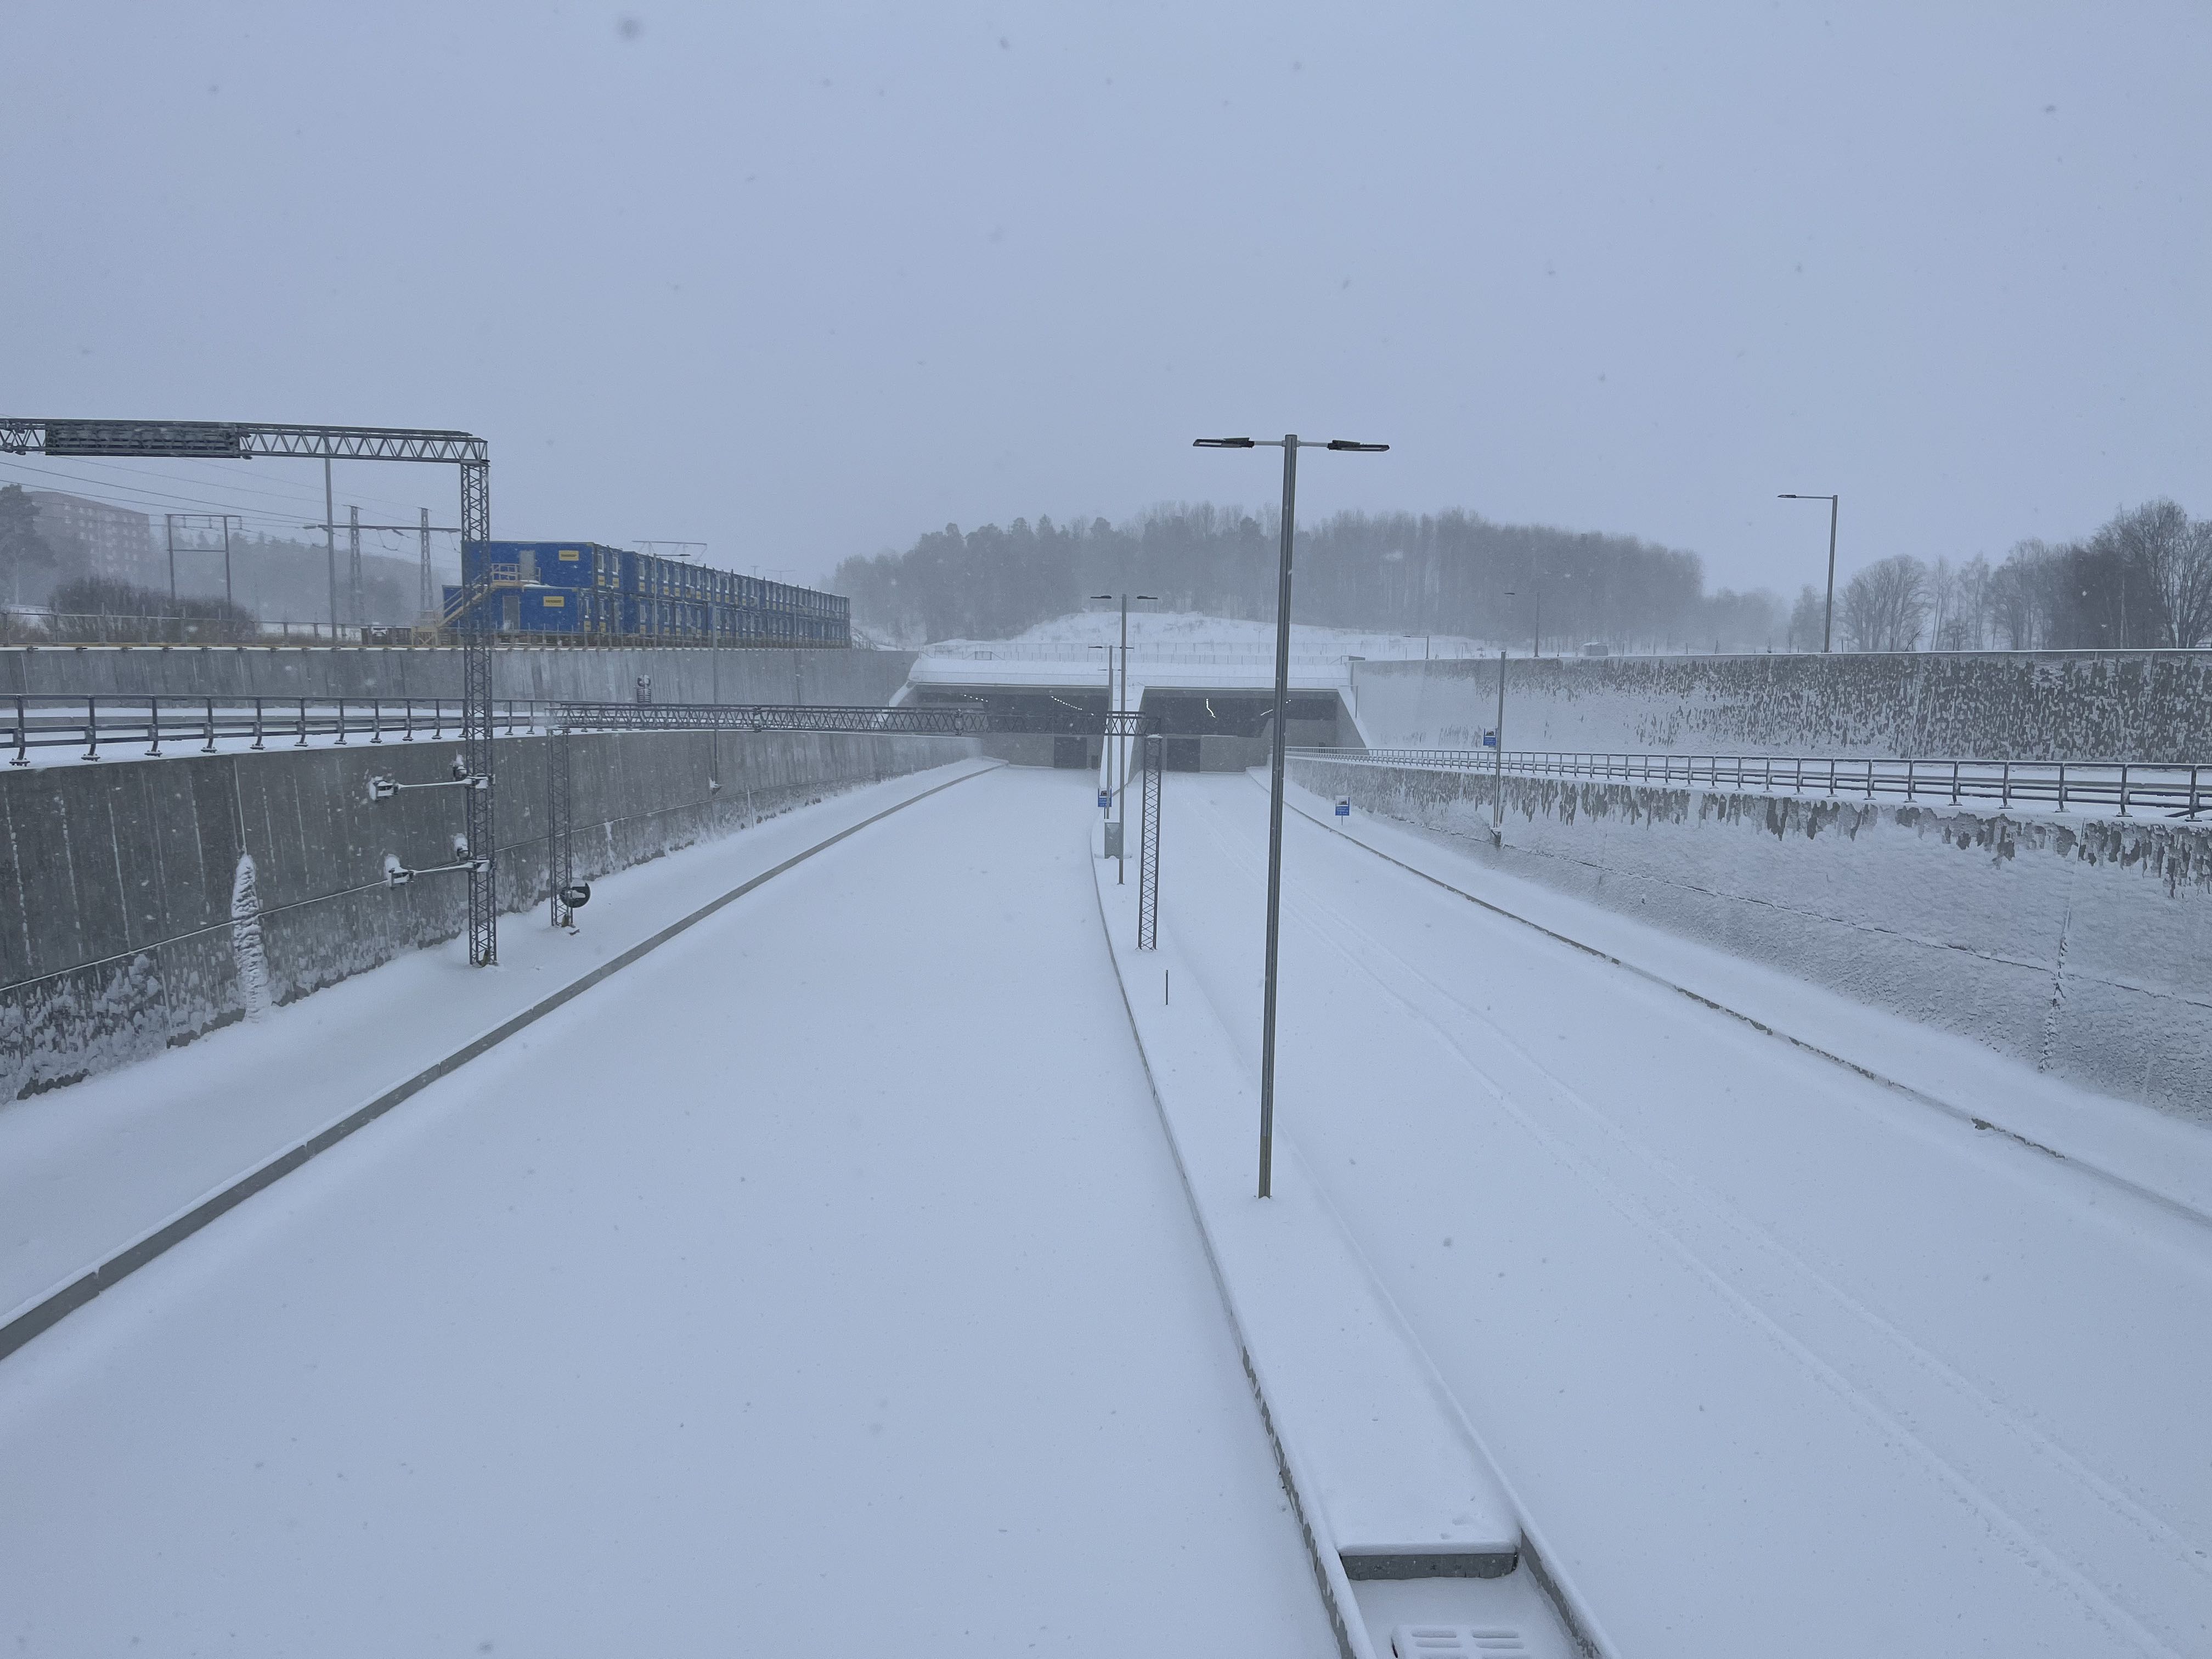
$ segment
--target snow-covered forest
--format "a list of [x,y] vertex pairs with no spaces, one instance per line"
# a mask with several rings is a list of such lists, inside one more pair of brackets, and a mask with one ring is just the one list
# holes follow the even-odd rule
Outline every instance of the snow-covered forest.
[[[1300,526],[1297,601],[1298,619],[1319,625],[1528,643],[1540,635],[1553,647],[1599,639],[1621,649],[1820,650],[1825,595],[1808,582],[1791,605],[1769,591],[1706,590],[1698,556],[1625,536],[1494,523],[1468,512],[1340,515]],[[1176,610],[1254,619],[1273,616],[1277,549],[1275,517],[1200,505],[1160,508],[1122,525],[1030,520],[925,533],[907,551],[843,560],[830,585],[853,599],[856,619],[889,644],[952,638],[1003,638],[1078,608],[1092,593],[1146,592]],[[1856,650],[2190,647],[2212,635],[2212,524],[2163,499],[2127,510],[2074,542],[2022,541],[2002,559],[1894,555],[1853,568],[1848,555],[1835,599],[1835,648]]]

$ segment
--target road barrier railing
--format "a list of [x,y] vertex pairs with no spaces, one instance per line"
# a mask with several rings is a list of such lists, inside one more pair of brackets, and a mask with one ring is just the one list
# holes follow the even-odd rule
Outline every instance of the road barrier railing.
[[1892,799],[1950,805],[1981,804],[2194,819],[2212,800],[2212,764],[2100,761],[2024,762],[1987,759],[1612,753],[1477,750],[1370,749],[1362,751],[1305,748],[1291,751],[1301,757],[1352,764],[1627,782],[1658,787],[1863,799]]
[[[34,750],[53,760],[93,761],[245,750],[459,738],[461,699],[216,697],[118,694],[0,695],[0,738],[14,766],[32,765]],[[868,706],[555,702],[495,697],[490,711],[493,735],[679,731],[841,732],[878,735],[960,736],[990,733],[1083,734],[1137,737],[1157,729],[1157,717],[1133,712],[1100,717],[1073,712],[1061,718],[1007,714],[961,705]]]
[[[247,698],[112,694],[18,694],[0,699],[0,738],[11,749],[10,765],[28,766],[34,750],[62,750],[62,758],[88,761],[191,752],[211,753],[241,740],[249,750],[307,746],[320,739],[337,744],[458,738],[463,708],[459,699]],[[542,729],[540,706],[525,699],[496,699],[491,710],[494,729],[502,736]]]

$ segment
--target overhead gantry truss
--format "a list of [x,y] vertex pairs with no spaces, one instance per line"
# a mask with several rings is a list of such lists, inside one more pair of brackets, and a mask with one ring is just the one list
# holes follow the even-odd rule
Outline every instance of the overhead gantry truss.
[[249,459],[259,457],[427,462],[467,465],[488,465],[487,441],[463,431],[191,421],[181,422],[0,417],[0,452],[69,457],[127,456],[162,458]]
[[[459,467],[462,543],[489,541],[489,444],[471,434],[455,430],[194,421],[100,420],[0,416],[0,453],[39,453],[55,457],[126,457],[216,459],[276,458],[443,463]],[[463,744],[469,772],[482,783],[464,792],[469,859],[468,925],[470,960],[477,966],[495,963],[497,921],[490,634],[481,628],[463,629]]]

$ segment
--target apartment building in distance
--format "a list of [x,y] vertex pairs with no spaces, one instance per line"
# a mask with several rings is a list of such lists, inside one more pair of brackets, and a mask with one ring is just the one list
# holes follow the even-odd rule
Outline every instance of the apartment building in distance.
[[24,493],[37,511],[34,530],[68,564],[81,559],[85,574],[145,585],[150,581],[156,562],[156,546],[149,515],[104,502],[56,491],[27,489]]

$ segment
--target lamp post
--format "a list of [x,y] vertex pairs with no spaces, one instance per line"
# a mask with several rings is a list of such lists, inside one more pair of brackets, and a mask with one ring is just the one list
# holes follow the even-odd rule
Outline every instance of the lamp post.
[[1823,653],[1828,653],[1832,647],[1833,595],[1839,495],[1832,494],[1825,495],[1807,494],[1784,493],[1778,495],[1778,499],[1802,500],[1826,500],[1831,504],[1831,531],[1827,568],[1826,614],[1824,619]]
[[1258,1197],[1271,1196],[1277,984],[1288,665],[1291,634],[1292,554],[1294,533],[1297,454],[1301,448],[1323,448],[1338,452],[1381,453],[1389,446],[1351,441],[1306,441],[1291,434],[1279,441],[1256,441],[1247,437],[1195,440],[1194,447],[1229,449],[1281,447],[1284,458],[1273,710],[1272,720],[1270,817],[1261,1082],[1261,1110]]
[[[1086,647],[1103,651],[1106,665],[1105,711],[1103,732],[1110,732],[1114,702],[1115,672],[1114,647],[1109,645],[1093,643]],[[1109,817],[1111,809],[1111,769],[1109,754],[1110,736],[1102,735],[1101,765],[1104,787],[1098,792],[1101,796],[1102,824]]]
[[[1503,726],[1505,704],[1507,650],[1501,647],[1499,657],[1497,722],[1492,734],[1494,758],[1493,818],[1492,835],[1493,848],[1502,848],[1503,786]],[[1515,597],[1516,590],[1503,590],[1505,597]]]
[[[1119,708],[1111,684],[1112,651],[1109,647],[1109,734],[1107,741],[1112,745],[1113,763],[1109,772],[1115,821],[1122,826],[1122,847],[1126,848],[1126,812],[1124,802],[1127,776],[1127,738],[1116,733],[1113,715],[1124,711]],[[1120,702],[1126,702],[1127,696],[1127,618],[1130,599],[1158,603],[1158,596],[1103,594],[1090,596],[1094,600],[1109,601],[1119,599],[1121,623],[1121,680]],[[1125,879],[1125,858],[1117,852],[1117,885]]]

